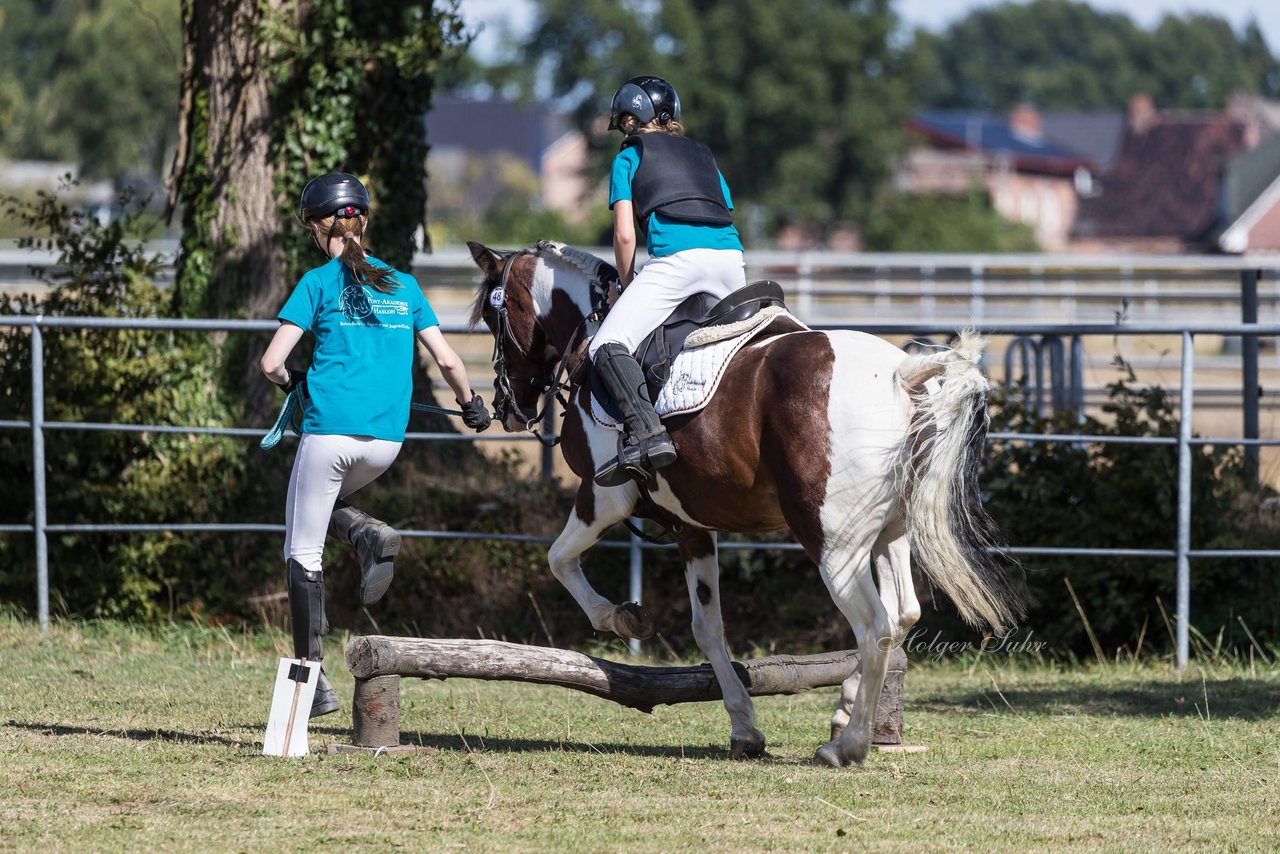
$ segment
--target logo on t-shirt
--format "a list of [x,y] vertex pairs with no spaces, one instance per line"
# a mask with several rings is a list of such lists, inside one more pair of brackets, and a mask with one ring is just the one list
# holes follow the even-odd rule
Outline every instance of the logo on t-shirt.
[[348,284],[343,287],[340,300],[340,309],[349,320],[367,322],[373,315],[372,306],[362,286],[358,284]]

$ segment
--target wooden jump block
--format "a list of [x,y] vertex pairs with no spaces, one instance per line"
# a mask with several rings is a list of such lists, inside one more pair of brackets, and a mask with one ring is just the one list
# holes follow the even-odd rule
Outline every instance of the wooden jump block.
[[[356,680],[353,705],[353,746],[335,745],[335,750],[379,750],[397,753],[400,746],[399,678],[465,678],[550,684],[584,692],[649,713],[658,705],[719,700],[723,698],[710,664],[681,667],[638,666],[609,661],[570,651],[487,640],[427,639],[361,635],[350,640],[346,652],[347,666]],[[860,660],[857,651],[843,651],[807,656],[773,656],[733,663],[737,674],[752,696],[800,693],[814,688],[840,685]],[[905,654],[900,648],[893,651],[875,723],[875,745],[901,745]]]

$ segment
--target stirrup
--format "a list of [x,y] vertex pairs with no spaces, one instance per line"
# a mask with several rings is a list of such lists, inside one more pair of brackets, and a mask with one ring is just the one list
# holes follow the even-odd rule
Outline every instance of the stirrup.
[[667,432],[663,431],[631,444],[625,444],[623,437],[619,436],[619,447],[617,456],[596,470],[592,479],[598,485],[608,487],[619,486],[632,479],[644,488],[652,488],[657,482],[653,471],[675,463],[677,453],[674,445]]

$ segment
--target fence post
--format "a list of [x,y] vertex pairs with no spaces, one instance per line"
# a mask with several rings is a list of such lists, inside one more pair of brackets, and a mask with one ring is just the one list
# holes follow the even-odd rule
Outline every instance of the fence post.
[[35,539],[37,574],[37,612],[39,625],[42,631],[49,629],[49,590],[47,540],[46,527],[47,523],[44,432],[44,391],[43,384],[44,362],[42,330],[37,316],[31,325],[32,373],[32,403],[31,418],[34,492],[34,511],[33,528]]
[[[640,539],[633,531],[630,535],[629,558],[630,575],[629,584],[629,601],[634,602],[638,605],[642,604],[643,567],[643,552]],[[638,655],[641,649],[641,641],[637,638],[629,638],[628,643],[631,654]],[[643,524],[642,520],[632,517],[631,523],[638,526]]]
[[1077,334],[1072,336],[1071,347],[1071,388],[1070,405],[1078,423],[1084,423],[1086,402],[1083,370],[1084,360],[1084,349],[1081,336]]
[[968,322],[974,325],[982,325],[985,315],[985,266],[980,263],[973,263],[970,268],[969,310],[970,314]]
[[807,323],[813,322],[812,311],[813,265],[808,253],[801,252],[798,259],[797,270],[797,284],[796,313],[801,320]]
[[1190,578],[1189,561],[1191,505],[1191,448],[1193,408],[1194,340],[1191,332],[1183,331],[1182,336],[1182,352],[1178,454],[1178,502],[1176,559],[1177,563],[1176,620],[1176,667],[1183,672],[1189,664],[1189,590]]
[[[1245,439],[1259,439],[1259,431],[1258,335],[1247,333],[1241,336],[1243,411],[1243,433]],[[1259,272],[1255,270],[1244,270],[1241,275],[1241,302],[1242,324],[1256,324],[1258,319],[1258,287]],[[1258,445],[1245,445],[1245,456],[1254,463],[1254,477],[1260,477],[1259,465],[1260,451]]]

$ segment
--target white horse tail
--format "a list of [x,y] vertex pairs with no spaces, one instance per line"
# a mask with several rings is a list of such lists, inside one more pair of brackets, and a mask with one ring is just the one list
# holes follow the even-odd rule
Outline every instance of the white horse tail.
[[955,349],[908,356],[898,368],[898,378],[914,404],[908,435],[909,456],[904,484],[905,513],[913,563],[954,602],[962,617],[977,628],[987,624],[998,632],[1014,626],[1025,610],[1025,597],[1011,586],[1002,558],[991,549],[1002,544],[995,525],[983,507],[979,496],[978,473],[988,427],[987,396],[989,385],[979,366],[987,342],[971,330],[964,330]]

